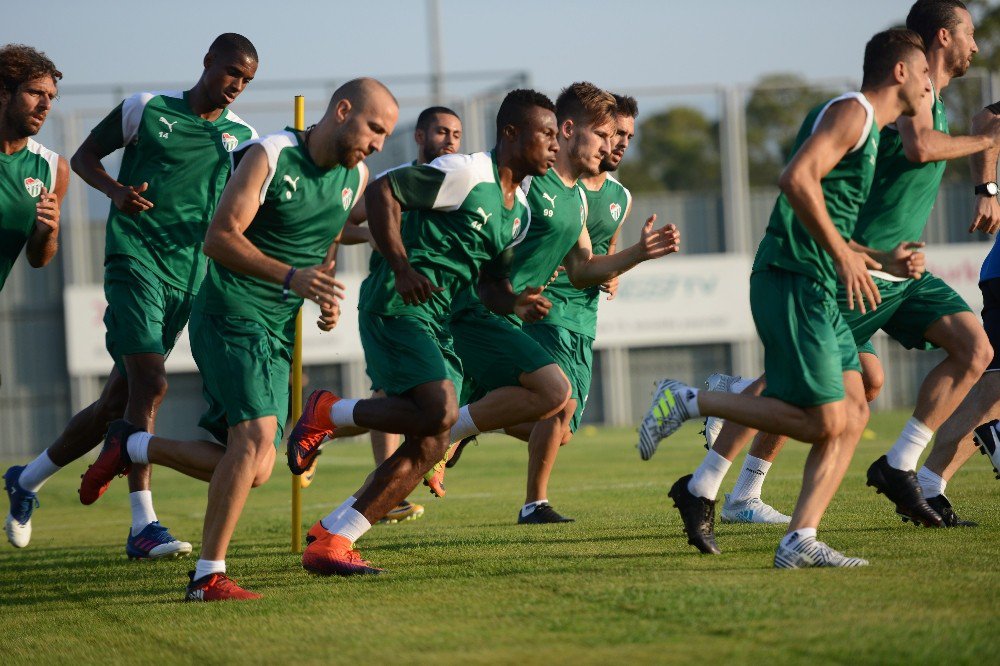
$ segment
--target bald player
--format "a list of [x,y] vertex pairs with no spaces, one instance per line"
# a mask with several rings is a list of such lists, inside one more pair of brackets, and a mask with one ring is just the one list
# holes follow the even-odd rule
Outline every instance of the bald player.
[[205,241],[205,252],[210,258],[208,274],[194,306],[191,327],[192,351],[203,377],[204,394],[209,406],[199,423],[222,444],[204,441],[173,441],[154,436],[125,420],[112,422],[103,452],[84,477],[84,486],[102,488],[133,464],[162,464],[193,477],[210,481],[201,555],[186,591],[186,600],[208,601],[260,598],[226,577],[225,553],[250,490],[269,479],[289,409],[289,379],[296,315],[304,298],[317,302],[327,312],[320,326],[327,329],[336,324],[343,287],[332,275],[333,262],[329,258],[355,200],[362,195],[369,176],[362,160],[381,148],[397,122],[398,104],[388,89],[375,79],[356,79],[341,86],[333,95],[323,119],[305,132],[289,129],[256,140],[234,155],[237,167],[225,189]]

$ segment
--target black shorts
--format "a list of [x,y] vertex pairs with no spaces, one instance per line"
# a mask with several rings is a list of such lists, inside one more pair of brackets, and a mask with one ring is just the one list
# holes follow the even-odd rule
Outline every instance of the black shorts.
[[982,316],[984,328],[994,351],[994,357],[986,371],[995,371],[1000,370],[1000,278],[993,278],[980,282],[979,286],[983,296],[983,305]]

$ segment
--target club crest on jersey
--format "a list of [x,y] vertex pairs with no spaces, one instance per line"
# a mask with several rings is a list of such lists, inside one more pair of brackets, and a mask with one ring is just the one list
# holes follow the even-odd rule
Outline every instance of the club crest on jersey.
[[621,208],[620,204],[616,203],[610,203],[609,209],[612,219],[616,222],[618,221],[621,215]]
[[221,137],[221,141],[223,146],[227,152],[232,152],[237,146],[239,142],[238,138],[228,133],[223,133]]
[[352,188],[344,188],[342,191],[342,202],[344,210],[350,210],[354,195]]
[[520,218],[516,218],[513,222],[512,229],[512,238],[517,238],[521,229],[521,222]]
[[34,198],[39,196],[43,185],[42,181],[33,177],[24,178],[24,185],[29,195]]

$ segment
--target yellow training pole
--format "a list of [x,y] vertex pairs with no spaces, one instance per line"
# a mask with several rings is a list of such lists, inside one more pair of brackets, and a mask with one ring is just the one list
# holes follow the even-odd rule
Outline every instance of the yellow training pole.
[[[300,308],[296,318],[294,349],[293,353],[291,410],[293,420],[297,420],[302,415],[302,312]],[[291,548],[291,553],[300,553],[302,540],[301,527],[301,479],[299,475],[292,475]],[[298,94],[294,99],[294,129],[301,131],[305,129],[304,108],[304,97]]]

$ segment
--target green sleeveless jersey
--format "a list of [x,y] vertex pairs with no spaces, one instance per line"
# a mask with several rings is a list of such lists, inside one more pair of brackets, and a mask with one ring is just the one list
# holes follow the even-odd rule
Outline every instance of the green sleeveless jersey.
[[[881,133],[874,179],[870,195],[861,210],[852,239],[863,245],[881,251],[889,251],[902,242],[915,242],[920,240],[937,196],[946,165],[946,160],[919,164],[909,161],[904,152],[901,138],[895,126],[889,124]],[[945,108],[940,98],[934,95],[932,109],[934,130],[945,133],[949,132]]]
[[519,242],[529,227],[530,215],[524,195],[518,188],[513,208],[506,210],[494,153],[478,153],[471,155],[443,155],[429,164],[395,169],[387,174],[394,196],[408,212],[404,216],[401,234],[410,265],[442,290],[421,305],[405,305],[395,289],[394,274],[386,261],[373,262],[375,269],[364,282],[360,292],[359,309],[381,315],[411,315],[444,323],[450,313],[456,296],[476,282],[482,265],[499,256],[509,247]]
[[127,98],[93,129],[92,134],[102,149],[108,152],[124,147],[118,182],[136,187],[147,181],[149,187],[142,196],[154,204],[154,208],[136,215],[127,215],[111,204],[106,231],[106,256],[127,255],[137,260],[173,287],[195,293],[204,275],[205,263],[201,250],[204,237],[231,168],[230,154],[239,144],[257,137],[255,130],[226,108],[216,121],[208,121],[193,113],[188,103],[188,92],[143,92]]
[[[598,304],[601,291],[596,287],[578,289],[574,288],[565,273],[561,272],[557,279],[546,289],[545,295],[552,303],[552,308],[542,323],[559,326],[591,338],[596,338]],[[600,189],[595,191],[583,188],[586,195],[588,212],[586,224],[595,256],[607,254],[612,238],[624,221],[631,204],[631,193],[620,182],[608,175]]]
[[0,290],[4,285],[15,262],[33,231],[36,219],[36,208],[43,185],[50,193],[55,190],[59,156],[30,138],[24,148],[10,155],[0,152],[0,164],[2,168],[0,175]]
[[[265,151],[268,162],[268,173],[260,193],[260,207],[244,236],[265,255],[298,268],[310,267],[322,263],[330,247],[343,228],[353,204],[367,181],[367,169],[363,162],[351,170],[341,166],[322,168],[313,162],[305,146],[302,133],[288,128],[284,131],[269,135],[241,147],[234,157],[237,162],[250,146],[259,144]],[[243,317],[260,322],[286,343],[293,343],[295,316],[303,300],[292,292],[286,300],[282,300],[283,285],[233,271],[214,261],[209,261],[208,273],[195,304],[205,313]]]
[[[815,108],[807,116],[798,134],[792,152],[792,156],[811,135],[829,106],[842,100],[856,99],[865,109],[869,121],[856,144],[821,181],[827,211],[836,229],[846,242],[850,239],[854,231],[860,209],[868,195],[874,176],[879,137],[872,107],[862,93],[847,93]],[[773,267],[805,275],[817,281],[835,295],[837,278],[832,259],[812,237],[796,216],[784,193],[778,197],[763,239],[759,245],[753,266],[753,272]]]
[[513,290],[517,293],[528,287],[538,287],[547,285],[555,271],[578,241],[587,219],[587,198],[578,183],[567,187],[554,169],[550,168],[545,175],[526,178],[521,187],[525,192],[532,219],[532,223],[524,239],[514,250],[510,279]]

